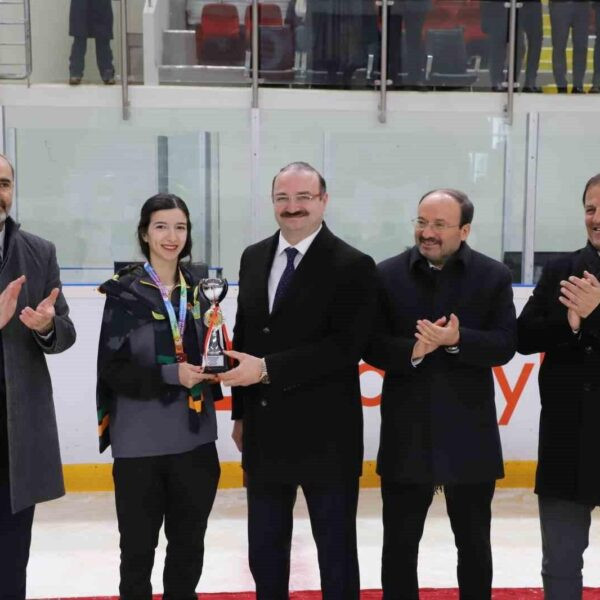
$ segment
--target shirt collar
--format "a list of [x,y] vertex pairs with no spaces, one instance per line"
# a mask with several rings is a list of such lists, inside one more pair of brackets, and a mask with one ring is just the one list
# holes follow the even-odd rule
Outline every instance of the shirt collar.
[[[316,231],[293,246],[302,256],[304,256],[308,250],[313,241],[321,230],[323,226],[322,227],[322,223]],[[292,246],[289,242],[285,239],[280,230],[278,246],[277,248],[276,255],[277,256],[281,255],[287,248]]]
[[[444,266],[444,268],[449,264],[456,263],[460,263],[466,266],[469,264],[471,257],[472,251],[466,242],[462,242],[459,248],[448,260]],[[422,263],[430,267],[430,266],[427,260],[419,251],[416,245],[410,249],[409,265],[409,269],[413,270],[417,264]]]
[[3,256],[5,251],[4,244],[5,246],[6,230],[6,221],[4,225],[4,226],[0,232],[0,256]]

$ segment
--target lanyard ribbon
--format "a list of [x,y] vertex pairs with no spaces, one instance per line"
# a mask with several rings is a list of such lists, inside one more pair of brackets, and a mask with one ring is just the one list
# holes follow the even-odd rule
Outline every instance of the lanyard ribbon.
[[167,289],[160,280],[156,272],[150,264],[146,261],[144,268],[152,280],[159,289],[168,315],[175,348],[176,358],[177,362],[186,362],[187,357],[184,351],[183,342],[183,337],[185,329],[187,305],[187,286],[181,270],[179,270],[180,288],[179,313],[177,320],[174,309],[169,297],[169,293]]

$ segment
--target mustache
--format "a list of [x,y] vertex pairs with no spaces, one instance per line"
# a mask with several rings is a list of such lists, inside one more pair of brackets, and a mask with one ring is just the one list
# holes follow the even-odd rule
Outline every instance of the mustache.
[[428,238],[421,236],[419,238],[419,243],[427,243],[425,242],[439,243],[439,241],[437,239],[429,237]]
[[285,211],[281,213],[281,217],[286,218],[291,217],[306,216],[308,215],[307,211],[301,210],[300,210],[293,212]]

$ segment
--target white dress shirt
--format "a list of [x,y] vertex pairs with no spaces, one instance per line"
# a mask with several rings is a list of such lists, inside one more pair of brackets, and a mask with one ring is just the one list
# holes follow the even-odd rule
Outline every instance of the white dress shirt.
[[[275,295],[279,282],[287,264],[287,257],[285,250],[292,246],[283,236],[281,232],[279,234],[279,241],[272,265],[269,277],[268,284],[269,313],[272,311]],[[322,224],[316,231],[293,246],[298,252],[294,260],[294,268],[296,269],[309,248],[313,241],[322,228]]]

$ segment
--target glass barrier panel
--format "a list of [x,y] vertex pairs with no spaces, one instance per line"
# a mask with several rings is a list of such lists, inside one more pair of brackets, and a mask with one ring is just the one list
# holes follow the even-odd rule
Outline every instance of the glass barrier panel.
[[545,262],[557,253],[570,252],[585,245],[587,241],[582,197],[586,182],[593,176],[600,172],[598,161],[600,150],[600,111],[596,113],[568,113],[548,112],[540,113],[539,122],[539,150],[537,178],[537,193],[535,243],[535,275],[538,279]]
[[13,214],[26,230],[53,241],[56,245],[64,283],[97,283],[111,275],[115,263],[142,260],[135,234],[141,206],[146,199],[159,192],[173,193],[184,199],[190,209],[192,224],[193,260],[223,267],[225,276],[236,282],[240,253],[250,241],[247,224],[252,216],[248,200],[250,157],[247,112],[235,110],[188,110],[138,109],[132,121],[122,122],[120,109],[29,108],[6,107],[8,134],[15,138],[17,185]]
[[325,175],[330,195],[326,218],[333,231],[350,243],[371,255],[378,261],[401,252],[415,242],[411,220],[416,216],[418,201],[424,193],[435,188],[450,187],[465,191],[475,204],[475,218],[469,241],[474,248],[502,261],[503,250],[503,192],[506,137],[502,118],[486,114],[446,113],[412,113],[391,118],[384,131],[373,132],[370,124],[351,111],[323,111],[300,114],[280,110],[266,112],[262,123],[260,183],[265,205],[259,228],[262,238],[277,230],[270,201],[271,180],[283,165],[296,160],[309,161]]

